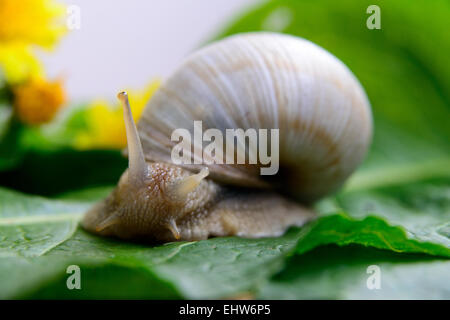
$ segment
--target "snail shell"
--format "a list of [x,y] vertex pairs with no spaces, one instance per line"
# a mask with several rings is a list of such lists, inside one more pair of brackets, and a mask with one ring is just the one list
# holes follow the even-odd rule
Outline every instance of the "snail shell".
[[[359,82],[347,67],[330,53],[309,41],[289,35],[269,33],[250,33],[233,36],[208,46],[190,56],[155,94],[138,123],[138,129],[146,158],[151,161],[171,163],[170,152],[176,143],[170,140],[172,131],[177,128],[192,128],[194,120],[203,120],[203,130],[217,128],[225,133],[225,128],[279,128],[279,143],[280,170],[273,183],[281,182],[285,191],[305,201],[313,201],[338,189],[359,164],[366,153],[371,138],[372,122],[369,102]],[[240,165],[209,165],[211,177],[217,181],[244,186],[261,186],[263,182],[258,168]],[[185,165],[189,170],[194,165]]]
[[[292,36],[272,33],[249,33],[236,35],[214,43],[192,54],[156,92],[145,109],[136,129],[132,120],[127,123],[127,134],[130,165],[111,195],[88,212],[83,222],[85,228],[97,233],[125,238],[149,237],[160,241],[204,239],[210,236],[237,235],[247,237],[255,237],[279,235],[292,225],[301,225],[315,216],[305,205],[337,190],[360,163],[367,151],[372,136],[372,118],[369,102],[361,85],[348,68],[334,56],[312,42]],[[202,119],[203,129],[216,128],[223,132],[229,128],[279,129],[279,156],[280,168],[278,174],[268,180],[261,176],[258,165],[202,164],[171,165],[171,151],[177,143],[171,140],[171,133],[178,128],[193,130],[193,122]],[[125,107],[125,118],[133,119]],[[289,195],[297,201],[290,200],[281,194]],[[192,174],[203,168],[199,174]]]

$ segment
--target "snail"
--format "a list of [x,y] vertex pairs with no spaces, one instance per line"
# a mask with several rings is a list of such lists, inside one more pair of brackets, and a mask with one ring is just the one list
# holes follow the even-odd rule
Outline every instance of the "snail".
[[[136,126],[133,120],[126,92],[117,95],[123,104],[128,148],[129,167],[122,175],[117,186],[106,199],[94,205],[83,218],[82,226],[93,233],[127,239],[149,239],[160,242],[198,240],[216,236],[237,236],[251,238],[279,236],[292,226],[300,226],[317,217],[310,205],[315,201],[338,190],[361,162],[367,152],[372,136],[372,116],[369,101],[359,81],[343,63],[324,49],[307,40],[290,35],[262,32],[254,32],[234,35],[211,44],[195,52],[165,81],[150,100]],[[204,128],[215,128],[223,132],[228,128],[275,128],[279,129],[279,170],[275,176],[262,176],[259,170],[262,165],[215,163],[174,164],[171,160],[172,149],[178,141],[172,141],[171,134],[177,128],[192,128],[194,120],[201,120]],[[247,150],[247,155],[255,150]]]

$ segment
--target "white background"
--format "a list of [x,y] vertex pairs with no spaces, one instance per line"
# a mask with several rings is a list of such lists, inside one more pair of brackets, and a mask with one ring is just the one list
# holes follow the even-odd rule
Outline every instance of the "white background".
[[49,78],[63,76],[69,97],[73,101],[81,101],[96,98],[113,99],[118,91],[124,88],[141,88],[154,77],[166,78],[186,55],[219,32],[234,18],[250,7],[261,2],[257,0],[71,0],[64,0],[64,4],[78,6],[81,11],[81,29],[68,32],[53,52],[40,54]]

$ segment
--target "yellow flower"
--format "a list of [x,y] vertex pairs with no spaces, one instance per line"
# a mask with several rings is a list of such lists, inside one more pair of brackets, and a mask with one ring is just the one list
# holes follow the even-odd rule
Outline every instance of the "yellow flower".
[[[120,149],[126,147],[126,135],[123,117],[123,111],[120,105],[117,103],[111,107],[106,101],[97,101],[92,103],[86,113],[87,125],[87,130],[80,132],[75,139],[75,147],[82,150],[98,148],[99,149]],[[133,115],[135,122],[139,119],[146,104],[158,87],[159,87],[160,81],[153,81],[142,91],[127,90],[129,95],[129,99]]]
[[20,121],[29,125],[38,125],[50,121],[65,101],[65,96],[61,81],[48,82],[40,78],[32,79],[25,83],[13,87],[14,101],[14,106],[15,112]]
[[63,6],[51,0],[0,0],[0,43],[11,43],[36,44],[45,47],[51,47],[64,32],[65,28],[62,19],[56,19],[63,16],[65,11]]
[[66,29],[63,18],[64,16],[64,7],[52,0],[0,0],[0,66],[7,80],[12,83],[18,83],[29,77],[35,77],[42,74],[42,70],[39,63],[32,53],[32,46],[37,45],[46,48],[51,48],[65,31]]
[[126,144],[125,131],[123,125],[123,120],[121,108],[111,108],[106,101],[95,101],[90,105],[86,115],[88,129],[79,133],[75,140],[75,146],[79,149],[105,148],[106,149],[117,149],[122,147]]
[[29,77],[33,78],[42,76],[42,68],[40,64],[33,55],[28,47],[21,44],[12,44],[4,45],[0,43],[0,66],[6,79],[11,83],[18,83]]

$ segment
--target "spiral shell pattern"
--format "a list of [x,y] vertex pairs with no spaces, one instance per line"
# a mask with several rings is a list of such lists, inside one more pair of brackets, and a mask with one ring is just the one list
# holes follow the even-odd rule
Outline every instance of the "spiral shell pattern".
[[[212,179],[228,184],[252,187],[262,187],[270,185],[307,202],[315,200],[337,190],[361,162],[367,151],[372,135],[372,117],[369,101],[359,81],[343,63],[324,49],[307,40],[288,35],[260,32],[235,35],[211,44],[189,56],[158,90],[148,104],[138,124],[138,129],[146,159],[152,161],[171,162],[171,150],[176,143],[170,139],[173,130],[179,128],[193,129],[193,120],[203,120],[203,129],[216,128],[224,132],[228,128],[279,129],[279,154],[280,168],[277,175],[269,178],[261,176],[257,165],[209,164]],[[201,165],[185,165],[185,167],[197,170]]]

